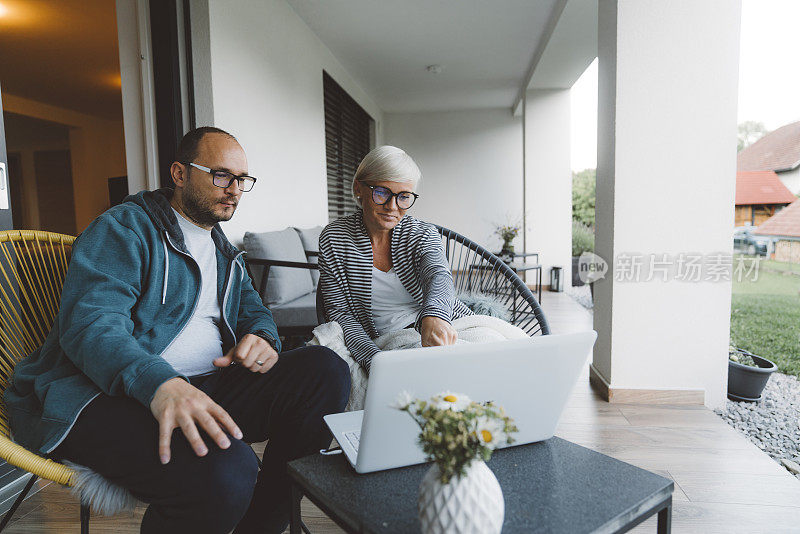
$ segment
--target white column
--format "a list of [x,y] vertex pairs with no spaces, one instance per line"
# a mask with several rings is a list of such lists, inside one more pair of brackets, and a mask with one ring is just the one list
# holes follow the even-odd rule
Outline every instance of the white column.
[[[615,269],[611,259],[626,255],[642,257],[642,276],[638,282],[615,280],[613,273],[595,285],[594,327],[599,334],[593,357],[592,383],[616,401],[661,402],[703,402],[710,407],[722,406],[725,398],[731,290],[731,281],[708,281],[705,266],[699,282],[678,281],[674,262],[681,253],[713,263],[715,253],[732,253],[731,224],[734,206],[739,33],[741,5],[737,0],[600,0],[598,35],[599,74],[596,251]],[[672,266],[665,282],[660,275],[646,282],[650,254],[667,254]]]
[[[527,235],[526,252],[539,252],[539,260],[543,268],[543,284],[548,285],[550,281],[549,272],[552,265],[563,267],[562,275],[566,284],[570,284],[571,254],[571,221],[572,189],[570,159],[570,89],[554,89],[550,90],[529,90],[526,95],[525,118],[525,166]],[[527,283],[534,283],[530,276]]]

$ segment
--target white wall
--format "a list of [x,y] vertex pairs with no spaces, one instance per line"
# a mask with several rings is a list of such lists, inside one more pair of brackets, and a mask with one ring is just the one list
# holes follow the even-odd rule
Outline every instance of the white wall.
[[550,267],[555,265],[563,267],[562,276],[566,284],[571,284],[572,180],[570,162],[570,89],[556,89],[552,90],[531,90],[526,93],[525,122],[526,132],[525,139],[526,155],[525,159],[527,228],[527,251],[540,253],[539,261],[542,266],[543,284],[550,284]]
[[381,139],[381,111],[309,28],[283,0],[243,0],[234,5],[225,0],[209,0],[210,55],[214,125],[229,131],[237,137],[247,153],[250,173],[260,179],[254,190],[246,194],[233,219],[224,225],[225,232],[234,243],[239,244],[245,231],[270,231],[292,226],[304,227],[327,223],[327,195],[325,155],[323,90],[322,79],[324,69],[377,121],[377,140]]
[[[522,120],[513,116],[508,108],[411,114],[385,114],[384,141],[407,151],[419,165],[423,176],[418,189],[421,196],[411,211],[415,217],[447,227],[464,235],[495,252],[499,251],[502,240],[493,233],[498,224],[522,222]],[[515,242],[516,249],[521,251],[521,236]]]
[[[740,14],[740,2],[728,0],[697,2],[693,0],[601,0],[599,6],[599,96],[596,252],[608,261],[620,254],[731,253],[730,224],[733,215],[736,162],[736,116]],[[725,404],[731,285],[730,281],[680,282],[671,274],[667,280],[628,282],[607,278],[596,284],[594,325],[599,335],[592,365],[613,389],[674,390],[705,390],[705,403],[713,408]]]
[[800,194],[800,167],[793,169],[795,170],[779,173],[777,175],[781,181],[792,193],[796,195]]

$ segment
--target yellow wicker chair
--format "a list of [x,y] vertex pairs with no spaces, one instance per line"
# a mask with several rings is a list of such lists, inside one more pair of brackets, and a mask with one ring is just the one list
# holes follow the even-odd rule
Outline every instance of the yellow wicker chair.
[[[10,464],[29,471],[32,475],[26,486],[0,524],[0,532],[4,528],[39,477],[72,487],[74,480],[74,471],[66,466],[43,457],[11,441],[7,410],[2,395],[7,387],[16,363],[42,345],[55,319],[60,303],[61,292],[75,237],[42,231],[13,230],[0,232],[0,457]],[[81,533],[88,533],[89,518],[90,514],[88,506],[81,504]]]

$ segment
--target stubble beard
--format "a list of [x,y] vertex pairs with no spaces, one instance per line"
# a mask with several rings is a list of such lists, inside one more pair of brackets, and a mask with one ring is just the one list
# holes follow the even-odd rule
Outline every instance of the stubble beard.
[[236,207],[231,211],[230,215],[224,213],[217,213],[214,209],[217,204],[216,200],[203,197],[196,188],[190,186],[184,188],[182,197],[184,213],[195,222],[204,226],[213,226],[218,222],[230,220],[235,212]]

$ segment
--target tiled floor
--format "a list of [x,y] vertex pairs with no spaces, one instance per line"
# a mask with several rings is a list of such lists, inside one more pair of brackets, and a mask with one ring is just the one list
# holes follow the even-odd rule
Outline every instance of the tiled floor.
[[[750,533],[800,532],[800,482],[706,408],[699,406],[666,406],[607,404],[589,389],[587,369],[572,395],[556,434],[579,444],[670,478],[675,482],[673,517],[673,533]],[[77,501],[64,489],[51,484],[26,502],[7,533],[49,532],[79,532]],[[544,292],[542,303],[554,334],[591,329],[591,315],[564,294]],[[91,532],[136,533],[143,508],[139,507],[135,513],[111,518],[93,518]],[[313,533],[337,533],[342,531],[311,504],[304,502],[304,518]],[[655,532],[655,519],[638,526],[633,532]]]

